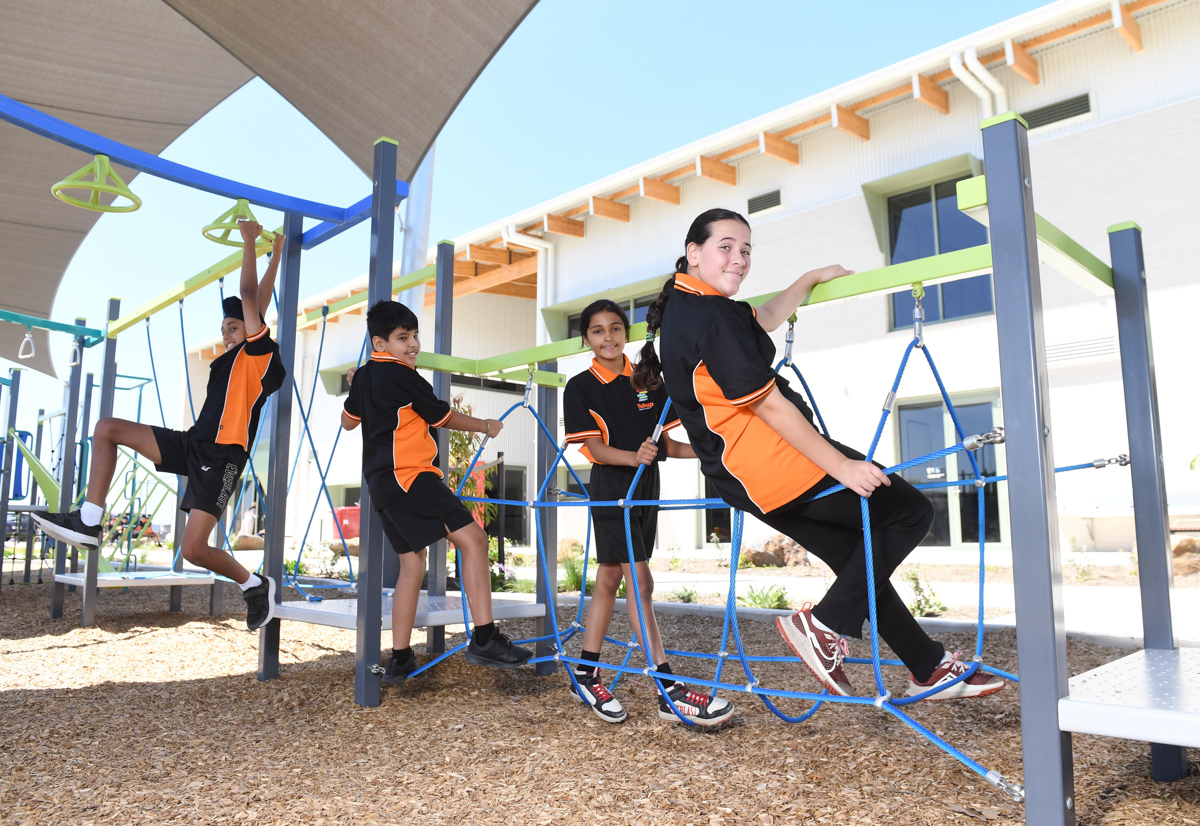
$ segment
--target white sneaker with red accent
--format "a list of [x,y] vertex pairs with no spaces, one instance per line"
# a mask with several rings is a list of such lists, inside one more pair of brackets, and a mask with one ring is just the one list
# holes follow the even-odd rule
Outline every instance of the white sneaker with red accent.
[[812,615],[812,603],[806,603],[790,617],[777,617],[776,622],[777,628],[787,644],[817,678],[830,692],[843,696],[853,696],[853,690],[843,669],[843,662],[848,653],[848,645],[842,636],[824,630],[815,625]]
[[[734,714],[734,706],[726,700],[689,690],[681,683],[676,682],[666,693],[679,712],[699,726],[716,726],[728,720]],[[659,698],[659,715],[661,719],[675,721],[679,719],[661,694]]]
[[575,677],[579,687],[577,692],[572,692],[583,702],[590,707],[601,720],[608,723],[621,723],[626,719],[627,713],[621,704],[601,682],[598,671],[575,669]]
[[[998,692],[1005,687],[1007,680],[979,669],[969,677],[926,698],[927,701],[938,701],[985,696]],[[968,671],[973,663],[961,661],[960,651],[954,653],[951,659],[945,660],[936,667],[927,682],[918,682],[912,674],[906,696],[915,696],[926,692],[940,685],[951,681]]]

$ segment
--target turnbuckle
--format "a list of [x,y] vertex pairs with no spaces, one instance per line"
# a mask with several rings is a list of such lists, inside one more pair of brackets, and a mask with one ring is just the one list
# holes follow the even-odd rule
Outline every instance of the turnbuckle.
[[1128,455],[1124,454],[1120,454],[1116,457],[1105,459],[1098,459],[1093,462],[1093,466],[1097,469],[1102,469],[1109,466],[1116,465],[1124,467],[1129,466],[1130,462]]
[[1004,428],[1001,426],[995,426],[988,433],[970,436],[963,440],[963,446],[965,450],[970,451],[978,449],[984,445],[989,444],[1002,444],[1005,440]]
[[522,407],[529,408],[529,400],[534,383],[535,367],[531,364],[530,369],[529,376],[526,383],[522,404]]
[[788,319],[789,324],[785,339],[785,364],[792,367],[793,361],[794,327],[797,317],[794,312]]
[[925,294],[922,283],[916,283],[912,285],[912,294],[914,301],[913,317],[914,335],[916,342],[915,346],[922,349],[924,345],[923,338],[923,325],[925,318],[925,313],[922,304],[922,299]]

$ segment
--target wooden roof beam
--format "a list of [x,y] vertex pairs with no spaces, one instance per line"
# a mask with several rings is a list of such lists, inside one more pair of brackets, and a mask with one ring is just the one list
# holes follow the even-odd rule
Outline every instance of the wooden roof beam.
[[699,177],[711,179],[732,186],[736,186],[737,180],[737,172],[736,167],[702,155],[697,155],[695,170]]
[[585,237],[585,228],[583,222],[573,220],[567,217],[551,214],[545,214],[543,224],[543,230],[548,233],[554,233],[581,238]]
[[912,91],[913,97],[944,115],[948,115],[950,111],[948,92],[932,80],[915,72],[912,77]]
[[834,104],[831,108],[831,122],[833,127],[849,134],[865,142],[870,141],[870,129],[868,120],[847,108]]
[[503,247],[499,248],[481,245],[469,244],[466,252],[468,260],[479,263],[505,266],[521,259],[529,257],[535,254],[524,249],[515,249]]
[[[529,256],[502,267],[491,266],[486,273],[457,280],[454,285],[454,298],[457,299],[473,293],[481,292],[532,276],[537,276],[537,256]],[[433,306],[435,299],[435,290],[431,283],[427,288],[425,306]],[[456,262],[456,277],[458,274],[458,262]]]
[[1135,52],[1139,53],[1143,51],[1142,33],[1139,25],[1133,17],[1132,12],[1128,6],[1122,6],[1120,0],[1112,0],[1112,16],[1113,26]]
[[764,131],[759,133],[759,154],[767,155],[794,165],[800,165],[800,146],[775,134]]
[[1005,40],[1005,63],[1034,86],[1040,85],[1040,69],[1037,60],[1031,56],[1026,48],[1013,40]]
[[630,205],[592,195],[589,199],[588,211],[589,215],[609,218],[627,223],[630,222]]
[[678,206],[681,202],[681,195],[679,187],[671,185],[654,178],[641,177],[639,181],[639,195],[644,198],[649,198]]

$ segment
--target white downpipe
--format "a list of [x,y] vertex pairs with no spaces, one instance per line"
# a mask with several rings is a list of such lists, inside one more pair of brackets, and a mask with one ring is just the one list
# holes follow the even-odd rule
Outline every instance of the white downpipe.
[[[434,161],[436,144],[431,147],[413,177],[405,203],[405,212],[401,262],[401,276],[423,269],[427,265]],[[398,300],[412,309],[420,320],[424,311],[426,286],[421,285],[399,293]]]
[[980,63],[975,47],[970,47],[965,50],[964,60],[967,67],[992,94],[995,100],[995,109],[997,114],[1009,111],[1006,91],[1001,83]]
[[980,82],[964,65],[962,57],[958,52],[952,52],[949,57],[950,68],[955,77],[981,100],[983,115],[982,119],[986,120],[994,115],[992,98],[990,92]]
[[542,312],[543,308],[556,303],[555,284],[555,248],[553,243],[546,239],[518,233],[515,224],[509,224],[501,229],[502,238],[507,245],[526,247],[536,250],[538,259],[536,313],[536,345],[550,344],[551,340]]

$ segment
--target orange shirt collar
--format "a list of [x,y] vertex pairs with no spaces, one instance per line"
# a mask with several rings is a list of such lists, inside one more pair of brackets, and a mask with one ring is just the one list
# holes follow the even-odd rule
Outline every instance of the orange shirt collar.
[[[615,379],[617,375],[605,367],[596,359],[594,359],[591,367],[591,371],[601,382],[605,384],[609,383]],[[623,368],[620,375],[631,377],[632,373],[632,366],[627,356],[623,355]]]
[[411,369],[415,369],[405,361],[390,355],[384,351],[375,351],[373,350],[370,357],[372,361],[383,362],[392,362],[401,364]]
[[693,277],[685,273],[676,273],[675,278],[675,289],[697,295],[722,296],[722,294],[698,278]]

